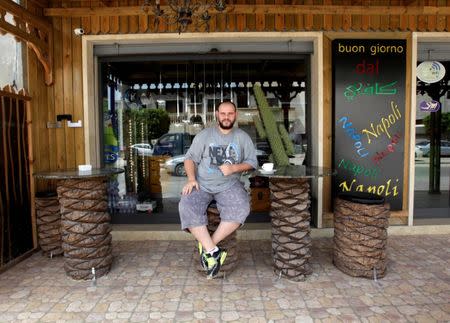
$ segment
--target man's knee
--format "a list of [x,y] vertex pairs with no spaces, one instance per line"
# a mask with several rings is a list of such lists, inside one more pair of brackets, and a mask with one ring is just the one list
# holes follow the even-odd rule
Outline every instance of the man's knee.
[[221,206],[219,210],[221,219],[228,222],[234,222],[242,224],[244,223],[250,212],[250,204],[245,202],[229,205]]

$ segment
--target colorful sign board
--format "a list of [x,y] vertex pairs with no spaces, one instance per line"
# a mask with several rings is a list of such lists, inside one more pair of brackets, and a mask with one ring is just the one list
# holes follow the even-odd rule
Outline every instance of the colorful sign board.
[[384,197],[391,205],[391,210],[402,210],[405,128],[405,95],[406,73],[406,40],[335,39],[333,43],[333,80],[334,126],[333,161],[337,174],[333,179],[333,188],[336,195],[342,192],[357,191],[367,192]]

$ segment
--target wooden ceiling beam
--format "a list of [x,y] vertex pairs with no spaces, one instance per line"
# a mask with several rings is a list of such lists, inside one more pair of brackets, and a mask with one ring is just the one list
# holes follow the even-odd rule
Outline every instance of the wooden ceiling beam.
[[49,5],[47,0],[43,1],[45,0],[27,0],[27,6],[30,3],[34,5],[35,6],[42,8],[45,8],[49,6]]
[[[230,5],[225,9],[224,13],[240,14],[298,14],[308,15],[310,14],[319,15],[368,15],[366,14],[387,15],[450,15],[450,6],[376,6],[362,5],[358,6],[344,5]],[[44,16],[69,17],[102,16],[132,16],[146,14],[153,15],[152,9],[144,11],[142,6],[118,6],[120,7],[60,8],[48,8],[44,9]],[[165,12],[170,12],[169,6],[160,6]],[[217,14],[217,11],[211,9],[211,13]]]

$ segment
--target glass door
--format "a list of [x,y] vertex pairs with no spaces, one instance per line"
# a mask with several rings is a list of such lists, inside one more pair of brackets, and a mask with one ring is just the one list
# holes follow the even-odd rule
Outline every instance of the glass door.
[[450,181],[450,92],[447,92],[447,85],[450,79],[449,75],[450,62],[441,62],[448,74],[440,81],[432,83],[428,83],[418,80],[417,87],[416,125],[415,140],[415,181],[414,204],[414,219],[423,219],[450,218],[450,199],[449,195]]

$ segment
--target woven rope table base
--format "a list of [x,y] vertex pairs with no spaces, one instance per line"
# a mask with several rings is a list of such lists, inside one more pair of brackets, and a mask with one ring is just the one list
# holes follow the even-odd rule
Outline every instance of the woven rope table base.
[[64,180],[59,183],[57,191],[62,215],[62,246],[64,251],[65,261],[64,267],[67,274],[71,277],[78,280],[93,278],[92,268],[95,268],[95,274],[96,278],[100,277],[109,272],[112,263],[111,226],[110,222],[111,218],[107,210],[107,185],[105,180],[96,178],[91,179],[74,179]]
[[[220,270],[222,273],[229,274],[236,268],[238,262],[237,241],[237,235],[236,231],[230,235],[219,243],[217,247],[227,250],[227,256],[223,265]],[[210,234],[213,234],[216,230],[220,222],[220,215],[216,207],[210,207],[207,209],[208,223],[208,229]],[[200,256],[198,251],[198,247],[196,244],[194,255],[194,260],[197,265],[198,270],[203,270],[200,264]]]
[[274,269],[276,274],[294,281],[302,281],[312,272],[309,260],[311,256],[310,217],[309,207],[311,202],[309,192],[309,183],[307,179],[290,179],[270,178],[271,204],[272,242]]
[[390,213],[389,204],[376,204],[370,205],[352,202],[337,198],[335,203],[334,222],[334,244],[333,261],[336,267],[346,274],[356,277],[377,278],[385,277],[387,257],[386,252],[388,220]]
[[60,206],[56,195],[51,197],[43,197],[35,198],[36,212],[36,219],[38,235],[38,242],[44,255],[51,257],[61,255],[63,254],[61,236],[61,219]]

